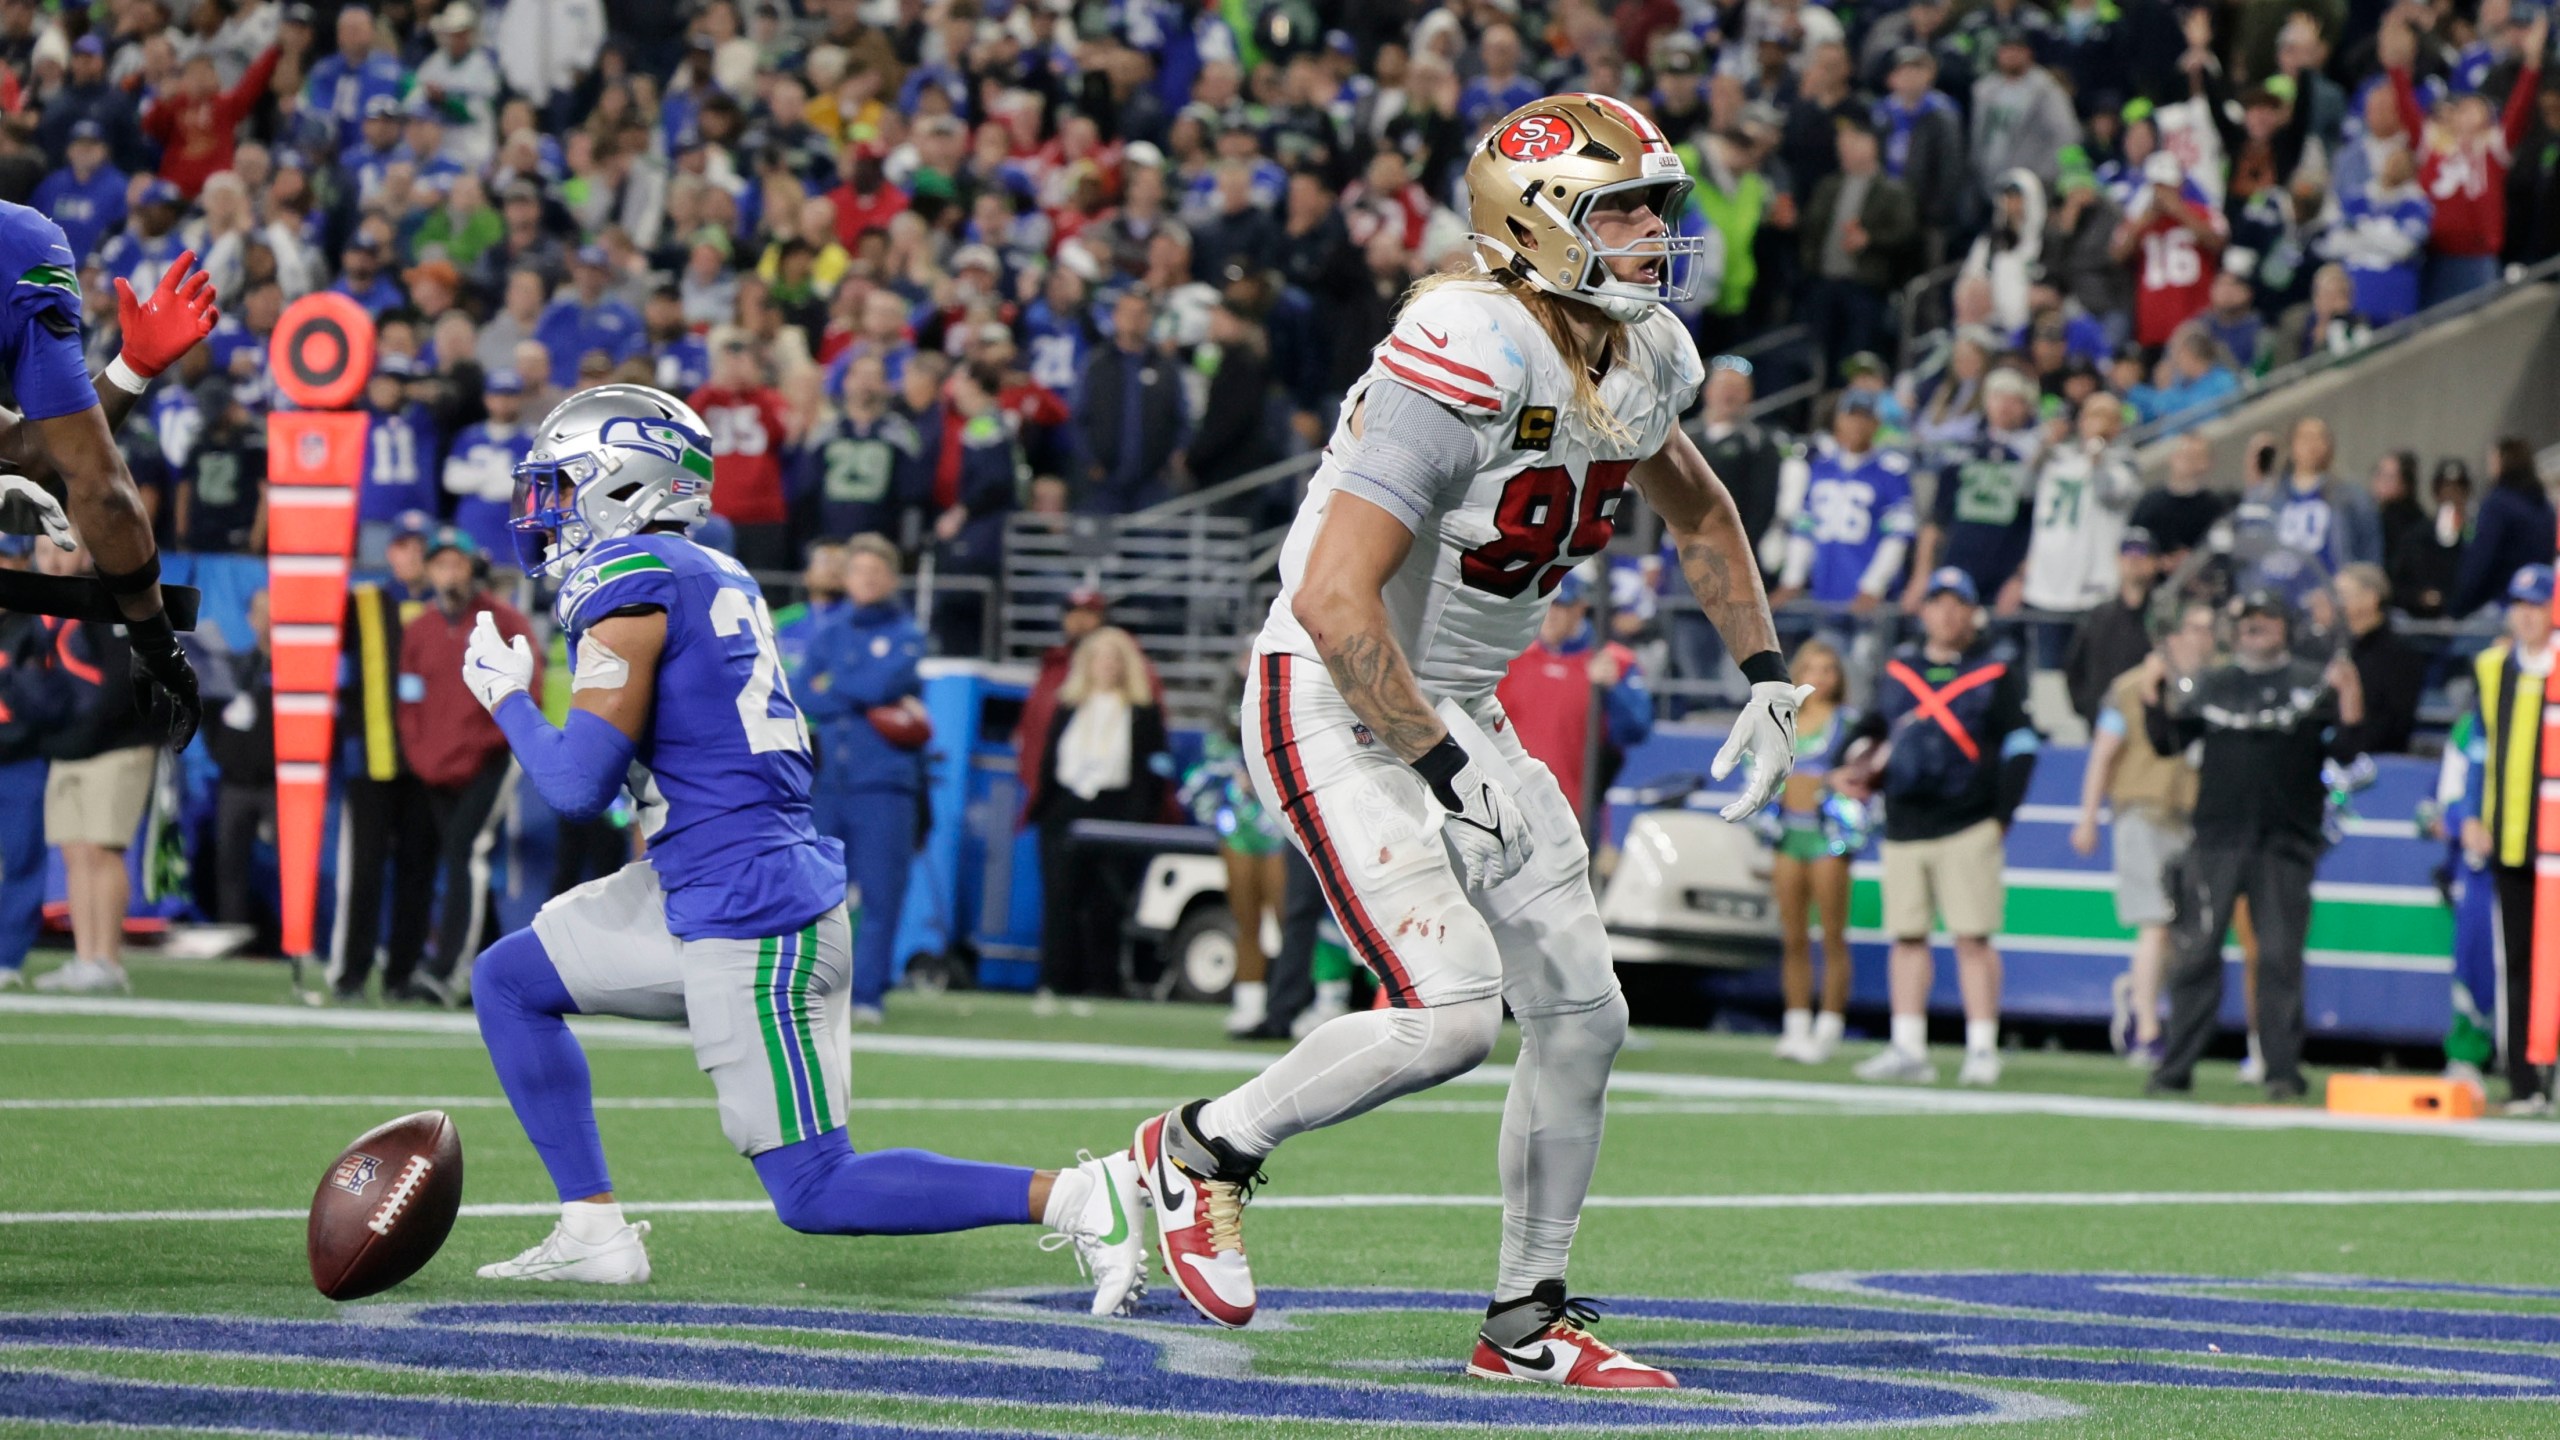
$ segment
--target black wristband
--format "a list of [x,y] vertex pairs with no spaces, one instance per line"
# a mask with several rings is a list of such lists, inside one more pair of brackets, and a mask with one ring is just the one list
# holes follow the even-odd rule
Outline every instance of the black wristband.
[[96,570],[100,582],[109,593],[120,597],[148,590],[159,583],[161,576],[160,560],[156,552],[134,571],[121,575],[109,572],[102,566]]
[[1779,651],[1773,649],[1760,652],[1740,661],[1740,669],[1746,680],[1754,684],[1788,682],[1789,675],[1785,660]]
[[1449,793],[1456,774],[1468,763],[1469,755],[1453,736],[1445,736],[1434,747],[1413,761],[1412,765],[1437,792]]
[[124,624],[129,644],[139,653],[157,657],[179,652],[180,647],[174,629],[164,610],[139,619],[127,619]]

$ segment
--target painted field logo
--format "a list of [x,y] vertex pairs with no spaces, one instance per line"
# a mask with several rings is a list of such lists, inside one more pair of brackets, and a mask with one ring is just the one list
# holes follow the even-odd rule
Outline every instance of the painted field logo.
[[[936,1425],[968,1424],[967,1406],[1005,1406],[994,1424],[1042,1429],[1066,1415],[1125,1415],[1127,1433],[1160,1434],[1176,1421],[1248,1420],[1363,1433],[1387,1424],[1479,1428],[1502,1435],[1566,1426],[1644,1432],[2063,1420],[2082,1408],[2038,1390],[2059,1383],[2267,1391],[2356,1398],[2560,1402],[2560,1290],[2310,1277],[2244,1281],[2170,1276],[1897,1273],[1805,1277],[1806,1295],[1777,1300],[1620,1300],[1608,1317],[1643,1324],[1638,1353],[1679,1373],[1683,1391],[1576,1397],[1462,1381],[1455,1361],[1481,1297],[1454,1292],[1267,1290],[1254,1332],[1229,1336],[1159,1301],[1141,1323],[1089,1321],[1079,1293],[996,1294],[938,1313],[667,1303],[474,1304],[351,1308],[335,1321],[129,1314],[0,1316],[0,1420],[217,1430],[412,1436],[559,1433],[685,1438],[799,1434],[885,1439],[925,1433],[908,1419],[859,1417],[932,1406]],[[482,1394],[514,1381],[538,1395],[564,1376],[623,1393],[585,1405],[429,1398],[356,1389],[384,1366],[475,1376]],[[1265,1374],[1253,1336],[1264,1331],[1312,1331],[1335,1343],[1290,1350],[1346,1357]],[[1449,1353],[1399,1354],[1388,1339],[1414,1311],[1448,1315]],[[752,1414],[758,1394],[842,1397],[825,1422]],[[332,1367],[308,1389],[276,1386],[277,1366]],[[112,1353],[104,1374],[80,1366],[82,1351]],[[8,1351],[43,1349],[42,1365],[13,1364]]]

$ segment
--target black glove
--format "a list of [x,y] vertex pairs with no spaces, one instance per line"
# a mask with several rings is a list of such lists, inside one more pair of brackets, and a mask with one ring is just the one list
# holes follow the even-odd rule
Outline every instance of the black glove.
[[183,751],[195,735],[201,718],[198,680],[165,614],[156,614],[146,619],[129,621],[126,626],[132,657],[132,681],[137,708],[153,725],[166,727],[168,748],[173,752]]

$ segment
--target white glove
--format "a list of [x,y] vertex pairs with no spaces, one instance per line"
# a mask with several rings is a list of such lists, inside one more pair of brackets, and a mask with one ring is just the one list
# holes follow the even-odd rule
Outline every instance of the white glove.
[[[1528,861],[1532,844],[1527,823],[1512,796],[1492,780],[1471,756],[1443,782],[1431,781],[1431,789],[1447,813],[1441,830],[1458,865],[1463,884],[1472,891],[1490,891],[1518,873]],[[1432,767],[1418,766],[1429,780]],[[1466,753],[1452,740],[1443,743]]]
[[64,551],[77,549],[78,541],[62,504],[32,480],[20,476],[0,475],[0,533],[23,535],[43,534]]
[[1713,762],[1710,772],[1715,780],[1724,780],[1740,762],[1747,760],[1748,766],[1742,795],[1719,810],[1723,819],[1737,823],[1752,815],[1777,796],[1793,768],[1797,707],[1812,693],[1812,687],[1779,681],[1753,683],[1750,697]]
[[509,694],[528,692],[535,666],[528,641],[522,636],[503,639],[490,612],[484,610],[478,614],[463,664],[463,678],[484,707],[492,713]]

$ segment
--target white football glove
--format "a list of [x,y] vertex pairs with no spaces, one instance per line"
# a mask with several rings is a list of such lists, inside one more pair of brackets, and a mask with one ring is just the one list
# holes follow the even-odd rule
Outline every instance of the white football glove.
[[489,611],[479,612],[463,662],[463,678],[484,707],[492,713],[509,694],[529,691],[535,665],[529,643],[522,635],[507,639],[501,636]]
[[35,482],[27,478],[13,475],[0,475],[0,533],[23,535],[43,534],[64,551],[77,549],[78,541],[62,504]]
[[1726,821],[1740,823],[1777,796],[1793,768],[1797,707],[1813,693],[1812,687],[1782,681],[1753,683],[1749,699],[1711,765],[1713,779],[1724,780],[1740,762],[1748,762],[1742,795],[1718,811]]
[[1430,787],[1446,812],[1442,829],[1467,889],[1488,892],[1518,873],[1527,864],[1532,846],[1528,825],[1512,796],[1490,778],[1471,756],[1444,784],[1432,783]]

